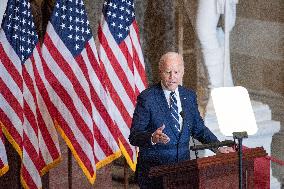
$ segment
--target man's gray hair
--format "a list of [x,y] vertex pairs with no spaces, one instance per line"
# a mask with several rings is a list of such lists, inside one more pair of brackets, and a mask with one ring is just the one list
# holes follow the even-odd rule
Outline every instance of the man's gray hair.
[[184,65],[183,57],[178,53],[176,52],[168,52],[163,55],[161,57],[159,61],[159,70],[161,70],[161,68],[166,60],[167,59],[171,57],[179,57],[182,61],[183,67]]

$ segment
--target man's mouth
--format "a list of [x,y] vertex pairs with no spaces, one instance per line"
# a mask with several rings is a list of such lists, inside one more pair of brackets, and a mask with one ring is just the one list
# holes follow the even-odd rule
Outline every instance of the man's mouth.
[[167,83],[171,84],[176,84],[176,82],[172,82],[174,81],[170,82]]

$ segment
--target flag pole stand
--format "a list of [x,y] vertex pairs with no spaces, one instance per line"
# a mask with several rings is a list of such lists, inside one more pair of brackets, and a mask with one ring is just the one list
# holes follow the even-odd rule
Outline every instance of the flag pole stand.
[[72,189],[72,154],[70,149],[69,148],[68,146],[68,189]]
[[124,189],[128,189],[129,187],[129,182],[128,169],[128,165],[126,160],[124,157]]

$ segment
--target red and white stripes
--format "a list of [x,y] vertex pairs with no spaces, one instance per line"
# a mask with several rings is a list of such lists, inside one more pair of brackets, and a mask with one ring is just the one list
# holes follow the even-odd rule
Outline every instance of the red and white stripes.
[[119,156],[119,149],[112,132],[111,133],[113,123],[109,115],[106,95],[103,86],[100,68],[98,64],[98,57],[93,38],[87,43],[84,50],[78,55],[74,57],[61,40],[54,30],[52,24],[49,24],[42,48],[42,67],[38,69],[40,74],[41,80],[47,80],[43,83],[51,108],[48,110],[58,123],[58,129],[72,151],[77,161],[83,170],[90,182],[93,183],[95,179],[96,164],[104,165],[104,160],[109,161]]
[[111,115],[117,126],[120,135],[119,139],[121,144],[121,149],[127,160],[131,168],[134,169],[136,161],[136,148],[128,143],[129,130],[135,106],[137,96],[147,85],[145,74],[145,67],[141,47],[139,42],[139,38],[136,21],[134,21],[130,27],[130,34],[119,44],[117,44],[110,31],[107,23],[103,16],[98,29],[98,34],[99,46],[98,51],[102,69],[106,83],[106,89],[109,93],[111,100],[110,104],[112,111]]
[[46,106],[42,100],[42,98],[39,94],[39,90],[36,85],[34,65],[38,64],[40,59],[38,57],[39,46],[35,47],[33,55],[22,64],[20,60],[8,42],[4,33],[5,32],[0,32],[0,39],[1,67],[0,78],[1,92],[0,96],[1,100],[0,117],[1,125],[6,136],[17,151],[22,159],[21,176],[21,182],[25,188],[41,188],[41,175],[54,165],[55,161],[60,160],[60,153],[58,141],[56,133],[46,132],[44,131],[51,131],[53,126],[53,120],[44,109]]

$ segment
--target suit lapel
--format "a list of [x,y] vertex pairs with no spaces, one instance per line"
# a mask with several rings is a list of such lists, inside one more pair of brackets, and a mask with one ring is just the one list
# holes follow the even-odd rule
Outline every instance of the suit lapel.
[[180,86],[179,87],[179,92],[180,98],[183,114],[183,124],[182,129],[179,136],[181,139],[181,135],[182,137],[183,133],[187,133],[185,131],[187,127],[191,127],[190,126],[188,122],[189,119],[191,119],[191,112],[190,110],[191,106],[190,99],[188,99],[189,97],[185,90],[185,89]]
[[179,86],[179,94],[182,108],[183,112],[186,110],[186,103],[187,99],[186,94],[182,87]]
[[167,101],[163,91],[161,85],[159,85],[157,90],[156,93],[157,93],[156,98],[157,101],[161,110],[167,114],[171,114],[170,113]]

